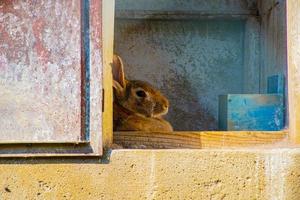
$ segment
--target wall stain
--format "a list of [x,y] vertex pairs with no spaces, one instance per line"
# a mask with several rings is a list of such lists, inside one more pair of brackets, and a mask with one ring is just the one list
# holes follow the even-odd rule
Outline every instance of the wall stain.
[[170,107],[168,115],[166,117],[177,131],[190,130],[217,130],[218,106],[218,95],[230,93],[242,93],[243,89],[242,79],[243,69],[245,20],[224,20],[222,19],[202,20],[133,20],[117,19],[115,29],[115,52],[123,58],[125,66],[125,72],[129,79],[138,79],[147,81],[157,87],[166,95],[170,102]]

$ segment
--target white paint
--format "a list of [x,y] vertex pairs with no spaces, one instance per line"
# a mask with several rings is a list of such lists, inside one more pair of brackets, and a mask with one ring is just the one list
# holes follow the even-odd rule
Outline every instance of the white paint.
[[[260,173],[259,175],[261,167],[260,164],[262,161],[261,156],[256,156],[255,172],[255,173],[252,178],[253,178],[256,184],[256,191],[260,191]],[[256,193],[256,198],[260,197],[258,195],[260,194]]]
[[273,150],[265,156],[265,165],[266,187],[266,197],[271,200],[282,200],[286,199],[285,190],[287,186],[286,185],[286,176],[289,171],[290,167],[293,163],[293,161],[289,154],[290,150]]
[[155,199],[155,194],[157,193],[156,188],[157,190],[157,187],[155,179],[156,175],[155,174],[155,152],[152,151],[151,154],[150,166],[149,183],[148,189],[146,197],[147,197],[147,200],[151,200]]

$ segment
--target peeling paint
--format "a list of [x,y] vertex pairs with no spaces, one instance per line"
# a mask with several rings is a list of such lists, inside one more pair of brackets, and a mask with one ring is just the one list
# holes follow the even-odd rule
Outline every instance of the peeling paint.
[[[7,133],[0,135],[0,140],[10,140],[27,141],[43,139],[49,141],[57,141],[70,140],[77,141],[80,135],[80,120],[81,112],[80,107],[81,85],[81,66],[80,62],[81,56],[80,52],[81,48],[80,41],[80,5],[75,0],[69,1],[58,1],[54,2],[49,0],[41,1],[0,1],[0,27],[1,31],[0,38],[0,68],[1,98],[0,103],[2,110],[0,112],[2,116],[8,116],[8,119],[0,118],[0,131]],[[6,123],[10,120],[17,123]],[[3,111],[3,105],[7,105]]]

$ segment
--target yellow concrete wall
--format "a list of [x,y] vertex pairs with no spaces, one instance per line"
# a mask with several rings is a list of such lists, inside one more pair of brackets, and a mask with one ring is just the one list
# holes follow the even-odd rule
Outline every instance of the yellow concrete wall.
[[71,160],[30,160],[1,160],[0,171],[0,199],[107,199],[205,199],[225,200],[240,199],[268,199],[272,200],[281,199],[295,200],[300,199],[300,150],[296,149],[243,150],[114,150],[110,156],[110,161],[104,165],[95,161]]

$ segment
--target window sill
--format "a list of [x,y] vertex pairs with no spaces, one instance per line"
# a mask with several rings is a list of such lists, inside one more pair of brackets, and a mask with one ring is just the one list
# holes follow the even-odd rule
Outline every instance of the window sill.
[[288,133],[287,129],[282,131],[202,131],[194,132],[196,131],[174,132],[114,132],[114,143],[122,146],[125,148],[164,149],[201,149],[222,148],[226,148],[257,147],[268,147],[276,145],[279,146],[286,146],[288,142]]

